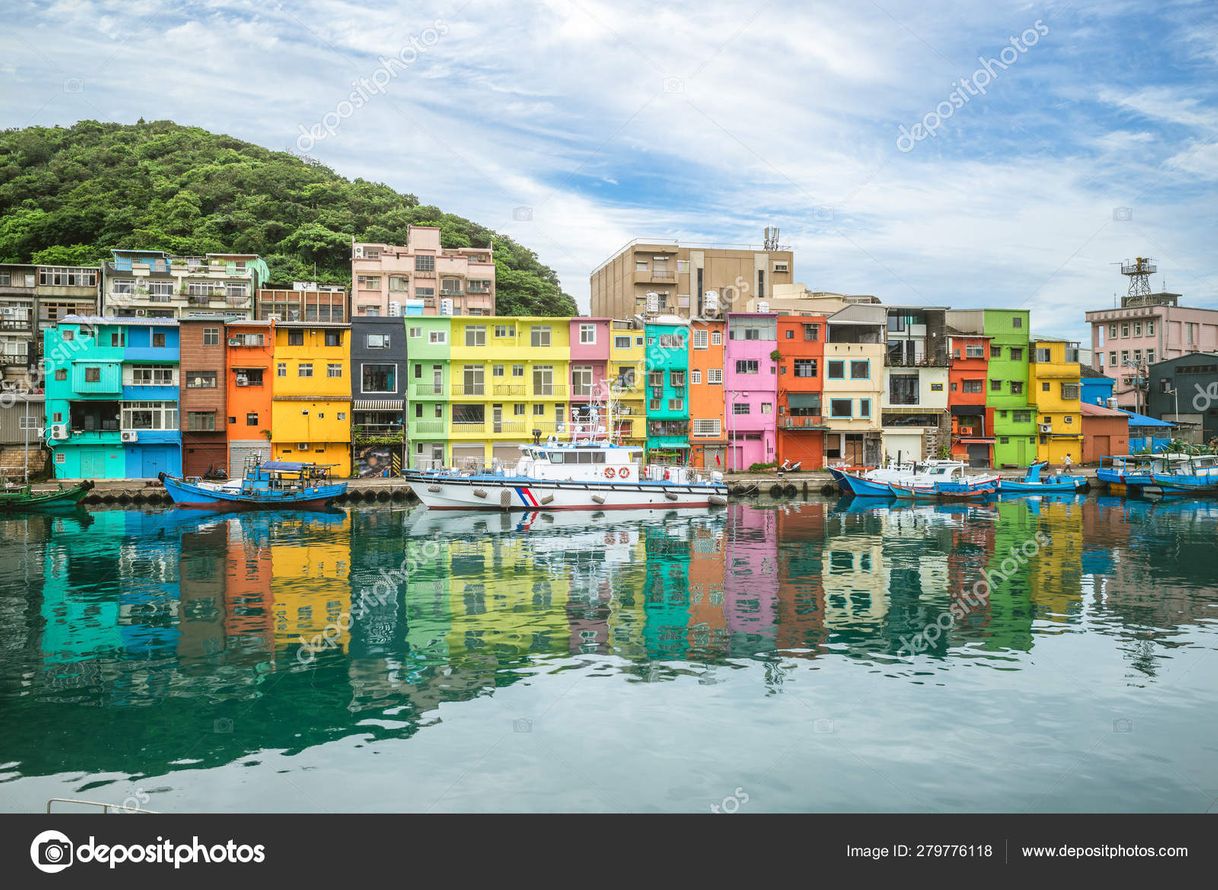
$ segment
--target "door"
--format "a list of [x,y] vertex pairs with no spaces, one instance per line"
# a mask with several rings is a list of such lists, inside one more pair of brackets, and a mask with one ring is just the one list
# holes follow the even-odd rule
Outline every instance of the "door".
[[503,433],[503,408],[502,404],[494,404],[492,410],[493,433]]
[[983,468],[988,467],[990,463],[989,456],[989,446],[982,444],[969,444],[967,448],[968,462],[971,467]]
[[81,479],[107,478],[106,465],[106,452],[101,450],[87,449],[81,449],[79,458]]
[[860,434],[847,434],[844,438],[843,452],[842,456],[846,463],[850,465],[864,465],[863,438]]
[[1111,447],[1111,437],[1108,435],[1096,435],[1092,437],[1092,453],[1090,456],[1092,460],[1097,460],[1101,457],[1112,454]]

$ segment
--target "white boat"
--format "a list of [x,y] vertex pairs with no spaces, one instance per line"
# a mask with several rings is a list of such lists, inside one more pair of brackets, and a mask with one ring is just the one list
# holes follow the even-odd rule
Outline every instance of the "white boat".
[[521,458],[512,469],[498,468],[480,472],[462,472],[455,470],[411,470],[402,474],[420,500],[430,509],[551,510],[661,509],[726,505],[728,491],[720,472],[704,474],[684,467],[654,465],[642,466],[643,448],[596,441],[563,443],[551,442],[520,446]]

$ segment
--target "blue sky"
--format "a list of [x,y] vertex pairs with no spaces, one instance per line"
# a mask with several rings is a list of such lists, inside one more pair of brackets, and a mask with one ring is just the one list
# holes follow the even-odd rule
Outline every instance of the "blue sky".
[[[384,4],[374,8],[333,0],[179,3],[91,0],[21,3],[2,0],[0,122],[5,126],[167,118],[315,157],[344,175],[379,180],[514,236],[559,271],[564,287],[587,307],[588,272],[633,236],[757,245],[765,225],[777,225],[796,252],[796,278],[816,289],[875,294],[891,302],[1031,308],[1039,332],[1081,336],[1083,310],[1108,305],[1124,285],[1113,264],[1138,254],[1154,256],[1167,285],[1192,304],[1218,306],[1218,5],[1212,1],[1152,3],[755,2],[639,3],[602,0]],[[935,135],[897,144],[921,120]],[[974,89],[954,108],[950,98],[964,78]],[[360,108],[344,105],[363,82]],[[324,139],[302,136],[328,124]]]

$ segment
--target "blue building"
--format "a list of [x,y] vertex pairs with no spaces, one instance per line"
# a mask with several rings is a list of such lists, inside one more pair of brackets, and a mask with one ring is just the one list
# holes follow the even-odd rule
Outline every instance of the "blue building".
[[1081,365],[1081,380],[1080,401],[1084,404],[1097,405],[1103,407],[1108,407],[1108,400],[1112,398],[1116,381],[1087,365]]
[[155,478],[159,472],[181,474],[181,437],[179,421],[179,371],[180,349],[178,323],[171,319],[68,316],[55,328],[44,331],[47,433],[56,478]]

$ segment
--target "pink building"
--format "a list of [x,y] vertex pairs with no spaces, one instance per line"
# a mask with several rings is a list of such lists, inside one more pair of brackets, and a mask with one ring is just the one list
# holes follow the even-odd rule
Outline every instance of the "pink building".
[[753,464],[774,462],[776,454],[777,361],[773,357],[777,349],[777,315],[765,313],[730,313],[727,320],[728,336],[725,353],[725,413],[728,444],[728,469],[733,470],[747,470]]
[[[603,414],[606,409],[607,392],[604,386],[609,358],[611,333],[610,328],[611,320],[607,318],[574,317],[570,319],[570,406],[573,435],[594,433],[599,427],[605,427],[607,419]],[[594,416],[593,402],[599,403],[602,416]]]
[[777,547],[777,513],[770,510],[759,510],[747,505],[733,504],[729,508],[725,545],[724,572],[724,610],[731,642],[731,655],[772,650],[776,634],[776,622],[778,602]]
[[486,316],[495,314],[495,268],[490,247],[442,249],[439,228],[409,226],[406,246],[355,242],[352,254],[352,317],[407,315],[463,315]]
[[[1180,294],[1162,293],[1123,296],[1120,308],[1088,311],[1085,318],[1092,328],[1092,367],[1117,381],[1114,391],[1120,407],[1136,411],[1139,397],[1135,379],[1148,377],[1146,369],[1157,362],[1193,353],[1218,351],[1218,310],[1180,307],[1177,302]],[[1143,394],[1141,408],[1146,408]]]

